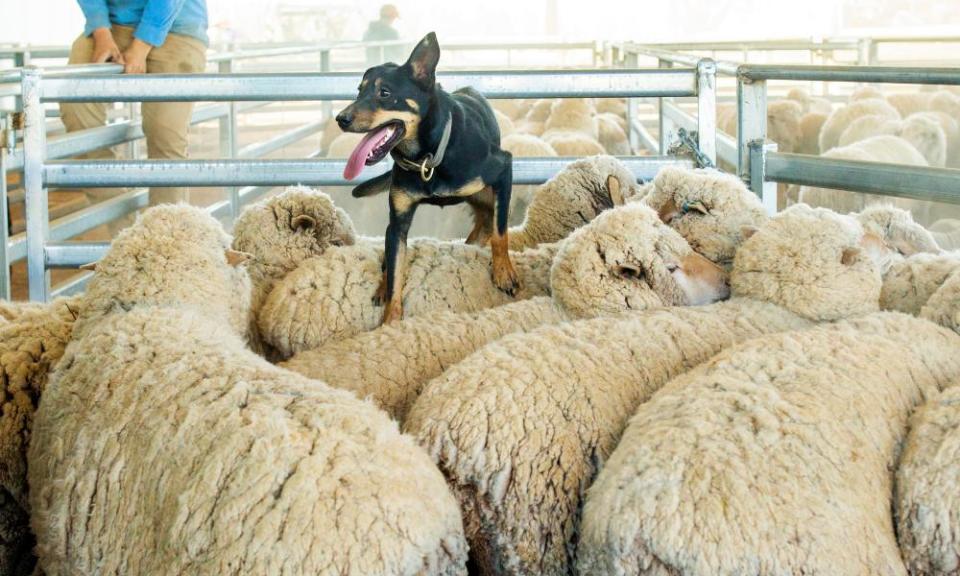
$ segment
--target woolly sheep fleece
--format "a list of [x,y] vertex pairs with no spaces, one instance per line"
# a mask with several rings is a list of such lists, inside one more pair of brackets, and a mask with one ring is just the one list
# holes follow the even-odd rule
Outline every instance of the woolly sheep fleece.
[[706,575],[771,574],[905,575],[891,519],[892,474],[910,410],[928,395],[960,375],[960,336],[932,323],[899,314],[883,313],[856,320],[758,339],[725,351],[708,363],[666,385],[637,412],[587,496],[578,551],[579,572],[584,575],[669,574]]
[[465,574],[465,549],[458,510],[428,458],[379,411],[351,395],[274,367],[245,348],[240,332],[245,328],[247,274],[228,265],[223,255],[230,242],[215,221],[196,208],[155,207],[116,239],[90,284],[71,342],[37,412],[29,459],[32,517],[41,565],[46,574],[246,574],[250,573],[379,574]]
[[895,108],[885,101],[879,98],[868,98],[861,100],[856,100],[845,106],[836,109],[829,115],[820,132],[820,151],[824,153],[837,146],[840,137],[850,124],[860,117],[868,115],[879,115],[898,120],[900,116]]
[[797,205],[776,216],[744,243],[737,255],[731,279],[735,300],[708,306],[633,313],[620,319],[600,318],[544,327],[525,334],[510,335],[485,347],[429,382],[409,413],[404,429],[415,435],[442,468],[461,503],[472,559],[484,574],[509,573],[566,574],[573,570],[571,550],[577,530],[581,497],[597,469],[615,447],[618,436],[636,407],[667,381],[731,345],[762,334],[806,327],[813,320],[828,320],[876,311],[881,279],[875,265],[861,255],[843,265],[843,253],[856,253],[863,234],[855,220]]
[[437,313],[409,319],[296,355],[282,366],[371,400],[401,422],[424,384],[480,347],[509,333],[524,332],[541,325],[557,323],[567,318],[580,318],[614,314],[624,311],[685,304],[688,298],[674,274],[637,276],[637,270],[665,269],[667,263],[683,270],[688,259],[695,258],[686,242],[674,231],[662,223],[654,212],[645,206],[633,204],[601,214],[594,222],[578,230],[566,240],[553,262],[550,279],[552,298],[540,297],[471,314]]

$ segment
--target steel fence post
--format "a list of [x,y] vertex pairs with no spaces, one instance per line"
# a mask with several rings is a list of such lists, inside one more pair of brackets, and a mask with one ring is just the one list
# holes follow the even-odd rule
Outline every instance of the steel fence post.
[[49,236],[48,193],[43,178],[43,171],[46,151],[45,116],[41,99],[41,70],[29,67],[23,69],[21,84],[21,93],[23,98],[25,121],[23,139],[27,256],[29,299],[35,301],[47,301],[49,294],[49,284],[50,278],[45,259],[45,249]]
[[[221,157],[233,159],[236,155],[238,146],[237,139],[237,123],[236,102],[230,101],[228,105],[228,114],[219,120],[219,137]],[[235,187],[228,187],[227,192],[231,208],[231,219],[236,219],[241,211],[239,189]],[[231,74],[233,70],[233,59],[229,59],[218,62],[218,74]]]
[[698,102],[698,148],[716,165],[717,160],[716,139],[716,66],[714,60],[704,59],[697,63]]

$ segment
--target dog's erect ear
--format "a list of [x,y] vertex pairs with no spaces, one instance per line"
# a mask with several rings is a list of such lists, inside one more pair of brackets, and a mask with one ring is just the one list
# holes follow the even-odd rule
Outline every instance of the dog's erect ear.
[[436,69],[440,56],[440,49],[435,32],[430,32],[415,46],[406,64],[411,69],[414,80],[421,86],[426,89],[431,89],[435,82],[435,75]]

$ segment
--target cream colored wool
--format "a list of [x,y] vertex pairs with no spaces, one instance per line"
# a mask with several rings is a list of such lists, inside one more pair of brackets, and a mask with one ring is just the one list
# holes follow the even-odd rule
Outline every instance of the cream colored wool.
[[515,157],[553,157],[557,156],[556,151],[548,144],[540,138],[529,134],[513,133],[503,138],[501,145],[502,149],[510,152]]
[[627,104],[625,98],[601,98],[595,100],[595,108],[598,114],[612,114],[621,118],[625,118],[627,111]]
[[882,313],[829,326],[760,338],[725,351],[707,363],[667,384],[637,411],[586,498],[577,555],[579,574],[611,576],[642,573],[699,576],[797,574],[827,574],[851,576],[905,575],[891,517],[892,475],[910,411],[926,397],[960,375],[960,336],[935,324],[900,314]]
[[898,311],[913,315],[920,315],[930,298],[960,267],[960,253],[943,253],[937,254],[919,253],[895,262],[884,276],[880,299],[880,306],[882,310]]
[[[655,212],[644,206],[633,204],[605,212],[565,240],[552,265],[550,278],[552,297],[539,297],[469,314],[444,312],[412,318],[296,355],[281,366],[371,400],[401,422],[424,384],[480,347],[509,333],[525,332],[542,325],[555,323],[572,318],[582,318],[657,307],[689,304],[697,296],[686,287],[686,274],[698,274],[706,265],[677,233],[662,223]],[[723,294],[723,272],[715,269],[717,297]],[[668,266],[675,266],[677,270],[667,273]]]
[[900,120],[881,115],[872,115],[862,116],[850,124],[840,137],[838,145],[842,147],[874,136],[887,135],[899,136],[914,146],[923,155],[929,166],[942,167],[946,165],[949,145],[947,133],[943,126],[953,129],[949,122],[945,123],[933,113],[920,112]]
[[596,116],[596,111],[592,103],[586,99],[574,98],[556,99],[552,104],[549,116],[545,119],[544,130],[544,135],[554,132],[578,132],[594,140],[599,139],[599,134]]
[[531,107],[525,116],[525,119],[530,121],[543,123],[546,122],[550,115],[555,102],[559,101],[559,99],[539,99],[534,101]]
[[801,106],[803,115],[812,114],[821,114],[825,116],[829,115],[832,111],[833,107],[829,100],[824,98],[811,96],[806,89],[794,87],[787,93],[786,98],[798,102]]
[[520,119],[526,114],[530,107],[530,103],[525,100],[509,99],[511,100],[498,99],[489,101],[494,110],[503,114],[512,120]]
[[899,119],[880,114],[870,114],[858,118],[849,124],[840,136],[837,145],[843,147],[868,138],[880,135],[898,135],[902,128],[902,121]]
[[[822,157],[857,161],[890,163],[923,166],[927,165],[926,159],[908,142],[897,136],[883,135],[872,137],[847,146],[831,149],[824,153]],[[840,213],[858,212],[876,203],[893,204],[907,209],[912,204],[902,200],[880,195],[864,194],[841,190],[802,186],[799,192],[799,201],[814,206],[830,208]]]
[[630,144],[625,130],[621,127],[618,121],[618,117],[608,114],[598,114],[596,117],[599,135],[598,140],[608,154],[619,156],[626,156],[631,154]]
[[[258,318],[258,327],[263,340],[277,351],[279,358],[285,359],[300,351],[315,349],[329,342],[346,338],[375,328],[381,324],[384,309],[372,301],[381,281],[383,247],[361,244],[328,251],[304,262],[277,284],[266,300]],[[407,249],[403,295],[404,317],[412,317],[435,311],[473,312],[521,300],[549,294],[549,266],[558,248],[555,243],[511,255],[523,288],[513,297],[499,290],[490,279],[491,262],[490,249],[459,243],[444,243],[425,239],[412,241]]]
[[15,320],[25,314],[31,312],[39,311],[46,308],[46,304],[38,302],[0,300],[0,325],[5,322],[9,322]]
[[32,551],[32,539],[30,535],[26,452],[32,429],[34,415],[49,374],[62,356],[73,328],[77,297],[71,297],[44,304],[20,307],[18,316],[0,327],[0,375],[4,384],[2,411],[0,415],[0,512],[0,574],[19,575],[30,574],[35,560]]
[[501,138],[508,136],[515,131],[514,123],[510,117],[502,112],[494,109],[494,115],[500,131]]
[[812,323],[876,311],[881,278],[874,264],[856,253],[863,234],[855,220],[797,205],[771,219],[739,249],[731,277],[734,300],[708,306],[632,313],[619,319],[601,318],[544,327],[525,334],[509,335],[485,347],[429,382],[409,413],[404,429],[416,436],[445,472],[461,503],[472,558],[482,574],[570,574],[574,569],[571,553],[577,532],[582,494],[607,456],[636,407],[667,381],[736,343],[765,334],[806,327]]
[[[573,162],[537,190],[533,195],[521,225],[510,229],[509,236],[510,250],[518,251],[544,244],[557,242],[566,237],[575,229],[591,221],[604,210],[620,205],[638,193],[639,187],[633,174],[623,163],[611,156],[599,155],[584,158]],[[610,188],[610,177],[616,180],[616,191]]]
[[854,101],[847,105],[834,110],[827,119],[820,132],[819,148],[822,154],[839,145],[840,137],[850,124],[860,117],[870,115],[879,115],[898,120],[900,116],[897,110],[884,100],[877,98],[869,98],[862,100]]
[[900,93],[887,95],[885,98],[892,106],[896,108],[903,118],[915,113],[930,110],[933,98],[933,94],[928,92],[911,92],[909,93]]
[[653,186],[641,201],[653,209],[686,239],[694,250],[716,263],[729,266],[739,245],[743,240],[744,227],[758,227],[767,221],[767,216],[757,196],[749,190],[739,178],[714,170],[688,170],[676,167],[663,167],[653,181]]
[[582,157],[602,154],[606,154],[607,152],[596,138],[577,131],[557,130],[545,131],[542,135],[543,140],[554,148],[559,156],[572,157]]
[[800,120],[800,129],[801,135],[800,142],[796,151],[797,153],[813,155],[820,155],[819,136],[823,126],[827,119],[827,115],[819,112],[810,112],[803,115]]
[[357,133],[341,133],[332,141],[327,149],[326,158],[348,158],[354,149],[362,139],[365,134]]
[[32,519],[41,566],[46,574],[342,574],[465,574],[465,549],[458,510],[429,459],[378,410],[350,395],[273,366],[246,349],[242,337],[248,304],[246,272],[228,265],[224,255],[230,241],[216,222],[200,210],[180,205],[153,208],[116,239],[90,284],[71,341],[38,409],[29,454]]
[[855,216],[867,233],[871,233],[882,242],[888,250],[883,251],[887,257],[879,256],[881,274],[885,276],[892,265],[904,257],[920,253],[940,253],[939,248],[930,232],[915,222],[910,212],[888,205],[876,204],[865,209]]
[[[769,103],[767,110],[767,140],[777,143],[779,152],[795,152],[800,145],[802,138],[801,126],[800,121],[803,114],[801,105],[794,100],[782,100]],[[736,136],[738,132],[737,119],[737,110],[735,106],[726,105],[718,108],[718,128],[730,136]]]
[[884,94],[878,87],[870,85],[865,85],[856,89],[850,96],[848,100],[852,103],[865,100],[880,99],[884,99]]

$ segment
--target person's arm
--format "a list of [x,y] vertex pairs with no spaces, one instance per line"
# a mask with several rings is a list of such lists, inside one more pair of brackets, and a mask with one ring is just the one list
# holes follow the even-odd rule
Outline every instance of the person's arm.
[[105,0],[77,0],[85,18],[84,35],[93,37],[94,47],[92,58],[92,63],[103,63],[109,61],[123,63],[123,57],[112,36],[108,9]]
[[185,4],[185,0],[148,0],[139,23],[134,32],[134,38],[123,55],[125,62],[125,73],[146,73],[146,58],[153,47],[162,45],[165,41],[168,33],[175,19]]

